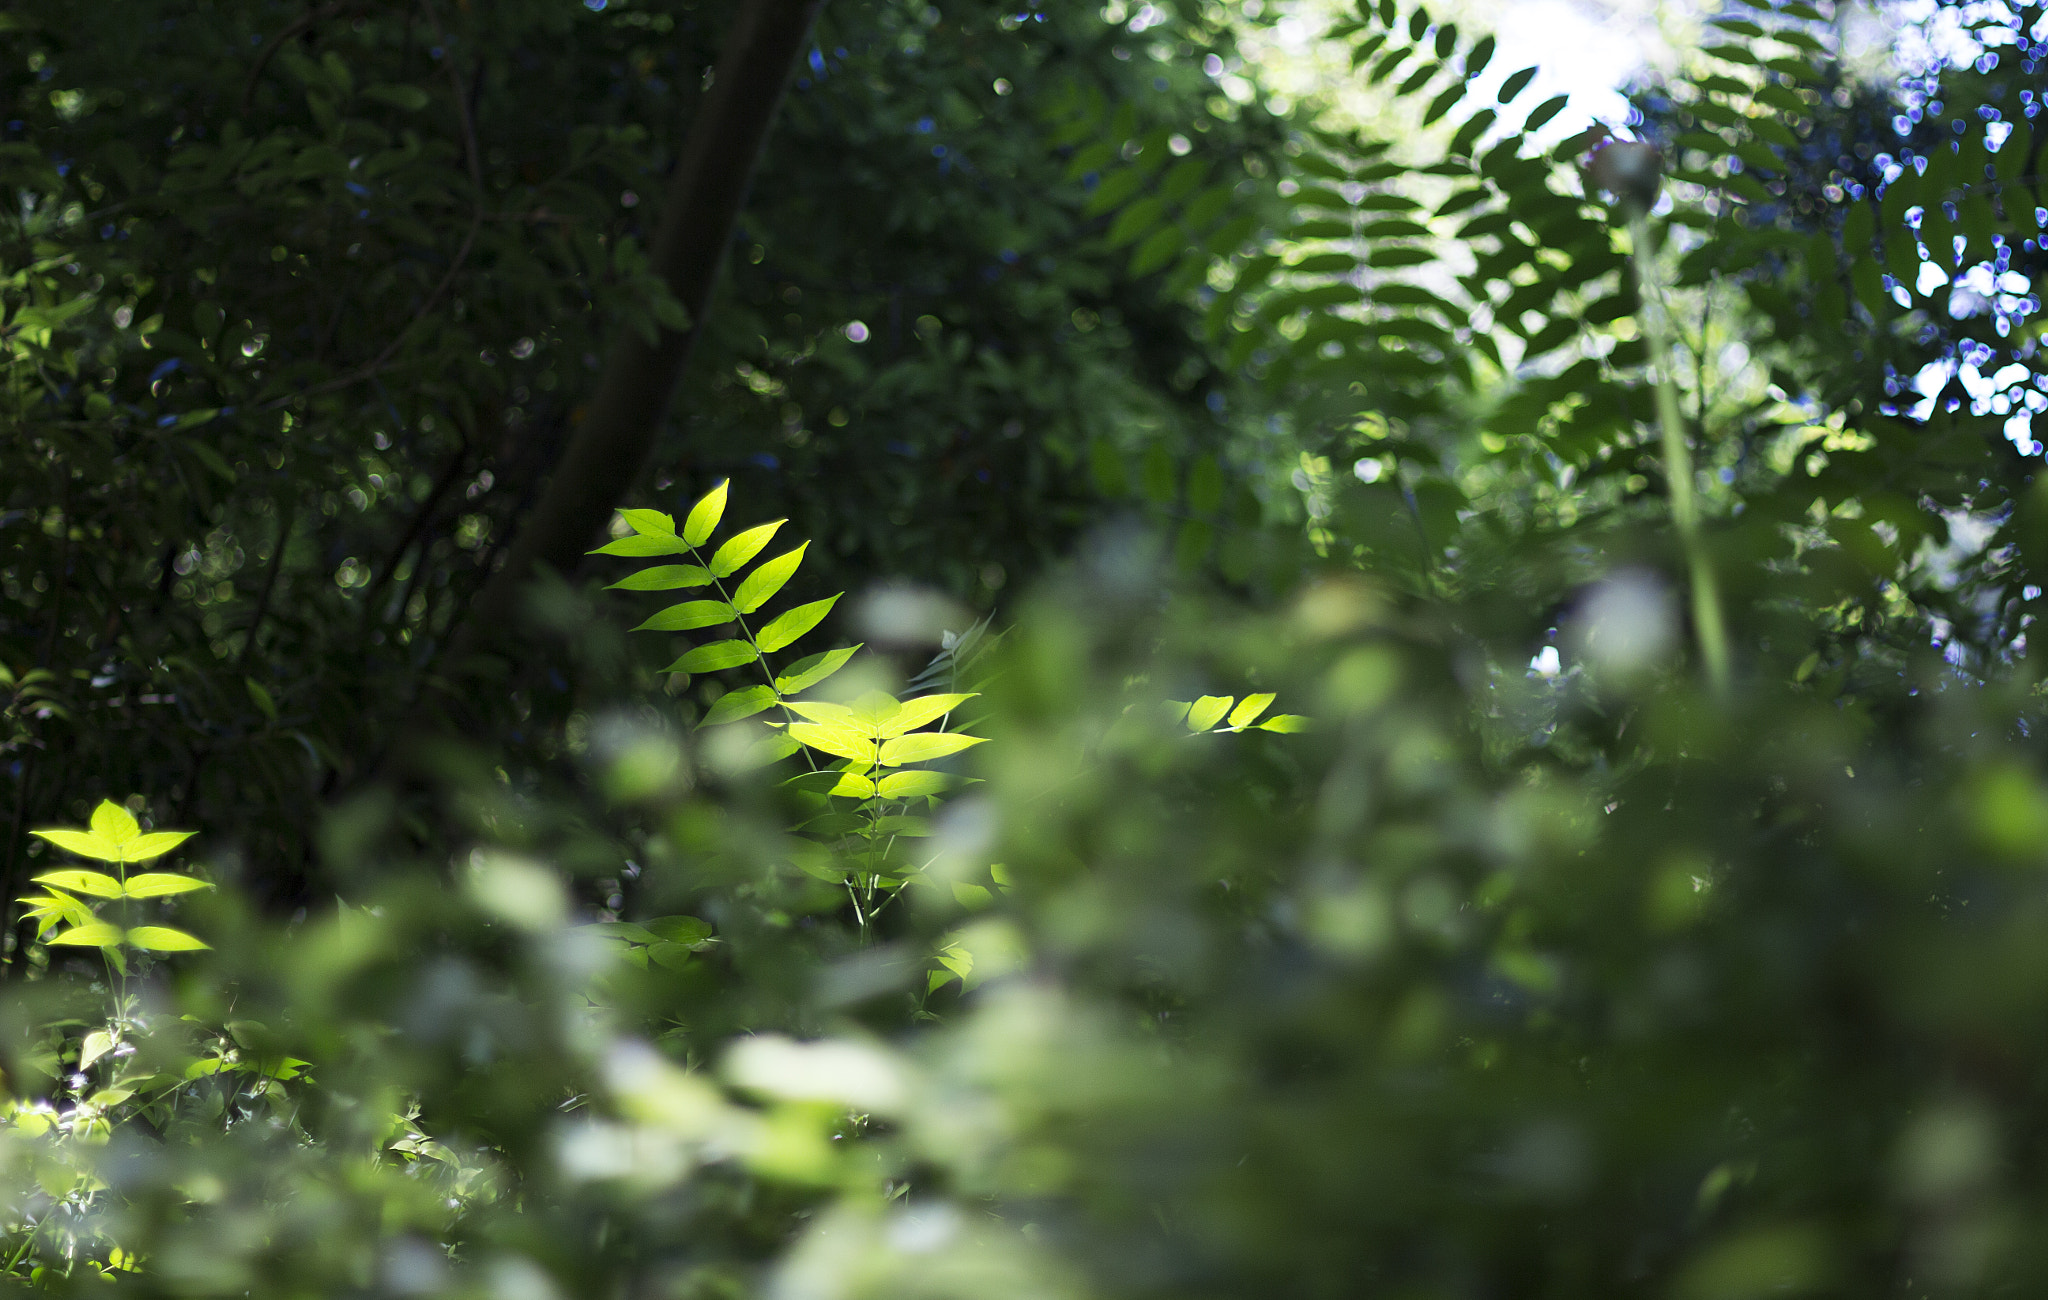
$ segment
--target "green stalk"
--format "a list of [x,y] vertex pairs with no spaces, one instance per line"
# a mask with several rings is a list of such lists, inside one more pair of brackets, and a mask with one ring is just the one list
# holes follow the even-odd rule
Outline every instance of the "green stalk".
[[[1694,625],[1710,688],[1724,699],[1730,690],[1730,652],[1716,576],[1699,528],[1693,468],[1671,364],[1673,341],[1655,278],[1647,213],[1638,205],[1631,208],[1629,218],[1633,259],[1642,303],[1637,314],[1656,372],[1656,403],[1661,432],[1661,447],[1671,513],[1687,562]],[[1649,303],[1653,295],[1660,300],[1656,308]]]

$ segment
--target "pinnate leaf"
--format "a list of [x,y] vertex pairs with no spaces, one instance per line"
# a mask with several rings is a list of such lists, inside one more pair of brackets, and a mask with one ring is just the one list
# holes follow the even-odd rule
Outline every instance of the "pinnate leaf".
[[621,509],[619,514],[635,532],[643,535],[672,536],[676,533],[672,517],[662,512],[646,509]]
[[1186,721],[1187,728],[1195,733],[1208,731],[1221,721],[1233,704],[1233,696],[1203,696],[1196,700],[1190,708]]
[[944,793],[955,783],[955,779],[944,773],[926,770],[913,770],[893,773],[883,778],[878,785],[879,793],[886,798],[906,798]]
[[79,925],[50,938],[48,942],[53,945],[80,946],[107,948],[116,946],[122,941],[123,933],[120,927],[109,923],[95,921],[89,924]]
[[723,670],[753,662],[759,656],[753,645],[744,640],[731,639],[709,643],[687,652],[662,671],[668,672],[703,673]]
[[592,550],[587,554],[632,557],[640,557],[688,553],[690,548],[682,539],[672,535],[632,535],[616,539]]
[[129,877],[123,889],[124,895],[131,898],[144,898],[165,896],[212,888],[210,883],[193,877],[167,872],[148,872]]
[[807,541],[793,550],[761,564],[741,582],[733,598],[733,606],[743,613],[752,613],[763,605],[784,586],[800,565],[808,545]]
[[102,898],[117,898],[122,896],[123,890],[121,882],[113,876],[88,870],[68,869],[41,874],[33,878],[36,883]]
[[878,762],[884,766],[900,766],[929,761],[956,753],[980,742],[984,739],[957,733],[931,732],[918,732],[883,741]]
[[802,722],[790,724],[786,733],[796,741],[825,753],[859,762],[872,762],[874,758],[874,742],[851,727],[834,723]]
[[88,832],[62,829],[33,830],[31,833],[77,855],[105,861],[121,861],[121,846]]
[[785,696],[798,694],[823,681],[839,671],[860,647],[856,645],[836,649],[801,659],[777,677],[775,683],[777,691]]
[[122,844],[134,838],[141,832],[134,817],[124,807],[104,798],[91,815],[90,830],[99,838],[115,844]]
[[840,595],[834,595],[825,599],[808,603],[785,611],[757,632],[755,639],[762,652],[774,652],[784,648],[812,630],[835,605]]
[[713,579],[708,569],[697,565],[666,565],[653,567],[627,577],[609,585],[608,589],[648,591],[655,590],[667,590],[708,585]]
[[682,603],[662,610],[635,627],[632,631],[686,631],[730,622],[736,617],[735,612],[726,602],[715,600],[700,600]]
[[900,736],[927,725],[948,714],[968,699],[975,698],[975,693],[943,694],[920,697],[904,702],[890,719],[880,727],[878,734],[885,739]]
[[125,939],[130,945],[147,951],[164,952],[189,951],[206,949],[211,946],[187,933],[173,928],[161,926],[139,926],[126,931]]
[[120,860],[126,862],[142,862],[165,854],[193,836],[195,832],[152,832],[140,835],[122,845],[122,856]]
[[1261,693],[1247,696],[1230,713],[1227,720],[1230,727],[1240,729],[1250,724],[1268,708],[1276,697],[1271,693]]
[[768,543],[786,520],[775,520],[737,534],[729,539],[714,553],[709,566],[714,577],[723,578],[736,572],[754,558]]
[[689,545],[695,547],[704,545],[710,538],[723,516],[729,489],[729,480],[723,480],[695,503],[686,518],[682,536]]
[[717,700],[698,725],[709,726],[735,721],[752,716],[773,706],[776,702],[775,692],[767,685],[756,685],[727,692]]

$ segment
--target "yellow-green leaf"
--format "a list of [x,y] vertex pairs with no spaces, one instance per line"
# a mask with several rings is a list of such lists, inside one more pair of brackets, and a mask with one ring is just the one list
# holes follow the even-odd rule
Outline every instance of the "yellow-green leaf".
[[179,894],[213,887],[211,883],[188,876],[163,872],[148,872],[128,877],[123,891],[126,896],[132,898],[158,897]]
[[838,671],[861,646],[843,647],[801,659],[775,678],[776,691],[785,696],[798,694],[826,679]]
[[828,793],[835,796],[858,798],[868,798],[876,793],[876,784],[868,777],[843,773]]
[[736,617],[732,607],[722,600],[697,600],[672,606],[653,615],[631,630],[672,631],[686,631],[730,622]]
[[1303,715],[1276,715],[1256,725],[1256,729],[1280,733],[1295,733],[1308,730],[1312,721]]
[[728,639],[698,647],[681,656],[663,671],[670,672],[703,673],[723,670],[753,662],[758,656],[754,647],[744,640]]
[[926,770],[914,770],[893,773],[883,778],[878,785],[879,794],[886,798],[905,798],[940,794],[953,786],[955,779],[944,773]]
[[62,829],[34,830],[31,833],[77,855],[105,861],[120,861],[121,847],[88,832]]
[[883,741],[878,762],[884,766],[900,766],[929,761],[955,753],[982,742],[983,738],[972,737],[960,733],[918,732]]
[[90,828],[96,836],[111,843],[122,844],[139,834],[140,828],[134,817],[122,806],[104,798],[91,815]]
[[943,694],[920,697],[904,702],[893,716],[879,728],[879,735],[884,738],[900,736],[927,725],[948,714],[967,700],[975,697],[975,693]]
[[195,832],[174,831],[170,832],[153,832],[141,835],[123,844],[121,862],[142,862],[165,854],[193,836]]
[[81,1042],[78,1066],[80,1070],[89,1069],[91,1065],[115,1046],[117,1040],[111,1031],[100,1029],[88,1033]]
[[1194,702],[1187,716],[1186,725],[1189,730],[1195,732],[1205,732],[1214,727],[1230,709],[1234,698],[1229,696],[1203,696]]
[[77,926],[50,938],[48,942],[53,945],[86,946],[105,948],[114,947],[121,942],[123,933],[120,927],[104,922],[94,922]]
[[708,569],[698,565],[663,565],[646,569],[609,585],[607,589],[648,591],[667,590],[708,585],[713,579]]
[[750,717],[776,704],[776,695],[767,685],[756,685],[731,691],[720,697],[698,725],[713,726]]
[[715,577],[724,578],[736,572],[754,558],[768,543],[786,520],[775,520],[740,533],[727,540],[712,557],[709,567]]
[[122,896],[123,886],[115,877],[98,872],[75,869],[67,869],[42,874],[33,878],[36,883],[103,898],[117,898]]
[[839,597],[835,595],[825,599],[808,603],[785,611],[761,629],[754,639],[764,653],[781,650],[807,633],[832,609]]
[[791,723],[786,733],[795,740],[826,753],[860,762],[872,762],[874,757],[874,743],[859,732],[847,726],[814,722]]
[[722,481],[694,504],[686,519],[682,536],[690,546],[699,547],[707,542],[721,520],[727,502],[730,479]]
[[801,563],[808,545],[807,541],[793,550],[763,563],[743,580],[733,596],[733,606],[742,613],[751,613],[758,609],[786,584]]
[[671,535],[632,535],[615,540],[592,550],[587,554],[630,557],[642,557],[688,553],[690,548],[682,539]]
[[1251,724],[1255,720],[1268,708],[1276,697],[1273,693],[1261,693],[1247,696],[1230,712],[1227,722],[1230,727],[1240,729]]
[[180,930],[161,926],[139,926],[126,931],[125,939],[130,945],[147,951],[164,952],[187,951],[206,949],[210,946],[197,938]]
[[620,509],[619,514],[636,533],[645,535],[672,536],[676,533],[672,517],[662,512],[647,509]]
[[788,701],[785,706],[798,716],[814,722],[838,726],[852,730],[858,730],[854,723],[852,710],[846,706],[834,703],[817,701]]

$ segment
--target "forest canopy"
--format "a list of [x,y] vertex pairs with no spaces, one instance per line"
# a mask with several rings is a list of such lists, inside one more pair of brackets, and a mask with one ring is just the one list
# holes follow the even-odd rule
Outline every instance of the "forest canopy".
[[[2042,6],[1985,0],[1892,7],[1893,61],[1850,58],[1870,11],[1802,0],[1729,0],[1617,120],[1562,134],[1567,101],[1477,21],[1403,1],[982,6],[881,0],[22,1],[0,16],[0,403],[0,789],[7,813],[0,1027],[0,1272],[27,1289],[171,1296],[1392,1297],[2015,1295],[2048,1281],[2037,1221],[2048,1209],[2048,780],[2039,751],[2044,653],[2028,640],[2048,579],[2044,454]],[[1328,85],[1281,97],[1262,62],[1280,23]]]

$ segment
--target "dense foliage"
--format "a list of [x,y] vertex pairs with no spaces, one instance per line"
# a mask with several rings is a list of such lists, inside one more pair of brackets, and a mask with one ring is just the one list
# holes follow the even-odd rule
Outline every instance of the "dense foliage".
[[[2030,414],[2040,411],[2041,6],[1968,6],[1978,54],[1891,88],[1847,81],[1824,12],[1794,0],[1717,15],[1694,68],[1643,97],[1640,143],[1531,141],[1562,103],[1525,104],[1521,70],[1478,103],[1495,41],[1381,0],[1323,34],[1386,99],[1389,137],[1250,107],[1223,10],[832,10],[788,103],[648,498],[623,507],[586,580],[548,578],[504,685],[470,688],[461,735],[438,730],[414,694],[574,417],[581,358],[676,307],[632,260],[633,205],[721,25],[709,13],[615,2],[589,7],[202,8],[159,30],[14,20],[18,221],[9,273],[11,565],[0,627],[24,917],[0,1002],[2,1267],[32,1286],[156,1295],[1745,1297],[2029,1294],[2044,1281],[2048,796],[2035,617],[2048,530]],[[936,590],[832,594],[905,574],[985,608],[997,566],[1039,579],[992,624]],[[380,777],[383,746],[412,713],[406,781]],[[853,647],[797,657],[857,605]],[[885,219],[827,222],[854,189]]]

